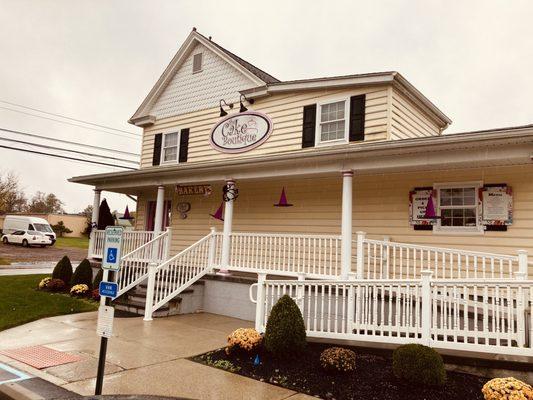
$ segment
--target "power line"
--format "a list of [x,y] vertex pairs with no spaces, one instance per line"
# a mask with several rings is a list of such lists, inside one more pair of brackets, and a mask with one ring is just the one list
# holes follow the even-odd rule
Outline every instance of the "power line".
[[67,149],[53,146],[28,142],[9,138],[4,138],[0,137],[0,140],[23,144],[44,148],[48,149],[55,150],[70,152],[82,155],[107,159],[119,161],[138,165],[138,162],[130,160],[127,160],[119,158],[91,153],[84,152],[76,150]]
[[0,148],[2,148],[19,151],[42,155],[69,160],[78,161],[88,163],[101,165],[114,167],[127,169],[132,170],[138,170],[135,168],[112,164],[96,161],[83,159],[55,154],[26,149],[17,148],[3,145],[0,145]]
[[57,142],[69,144],[88,148],[113,152],[126,155],[130,155],[138,157],[141,156],[137,153],[134,153],[103,147],[74,142],[62,139],[53,138],[21,131],[8,129],[0,127],[0,131],[5,131],[5,132],[17,134],[29,137],[37,138]]
[[0,102],[14,106],[15,106],[50,115],[62,118],[69,120],[86,124],[102,128],[134,135],[140,136],[138,133],[132,132],[107,126],[94,123],[82,120],[69,117],[59,114],[49,112],[30,107],[15,103],[6,101],[1,99]]
[[20,113],[26,115],[53,121],[64,124],[78,127],[89,130],[105,133],[111,135],[127,138],[133,140],[141,140],[141,135],[132,133],[128,133],[136,137],[134,137],[125,135],[125,134],[116,133],[102,130],[103,129],[98,129],[69,122],[34,114],[29,113],[19,110],[13,109],[6,107],[0,106],[0,109],[8,110],[14,112]]

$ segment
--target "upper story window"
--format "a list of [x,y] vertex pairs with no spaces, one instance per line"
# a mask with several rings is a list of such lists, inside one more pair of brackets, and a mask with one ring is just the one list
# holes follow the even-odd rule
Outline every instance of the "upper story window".
[[440,219],[436,225],[437,230],[446,231],[457,231],[461,232],[470,231],[475,232],[482,231],[482,227],[480,224],[478,199],[476,195],[480,186],[478,183],[464,183],[466,184],[444,185],[437,186],[438,194],[438,212]]
[[331,101],[318,104],[317,110],[316,139],[316,145],[330,143],[340,142],[344,143],[348,142],[349,121],[346,119],[349,114],[349,104],[348,99],[344,99],[331,102]]
[[163,142],[161,148],[161,159],[163,163],[177,162],[179,153],[178,149],[179,145],[179,132],[173,132],[171,133],[165,133],[163,136]]
[[192,71],[193,73],[197,73],[202,71],[203,63],[203,53],[198,53],[193,55],[193,67]]

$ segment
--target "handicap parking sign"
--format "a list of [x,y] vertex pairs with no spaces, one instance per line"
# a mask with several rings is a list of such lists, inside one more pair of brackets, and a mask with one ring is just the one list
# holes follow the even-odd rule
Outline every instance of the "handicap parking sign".
[[116,261],[117,255],[117,248],[108,248],[107,256],[106,259],[108,263],[113,263]]
[[123,227],[110,226],[106,228],[105,232],[104,251],[103,253],[102,268],[110,270],[117,271],[120,269],[121,252],[123,232],[124,231]]

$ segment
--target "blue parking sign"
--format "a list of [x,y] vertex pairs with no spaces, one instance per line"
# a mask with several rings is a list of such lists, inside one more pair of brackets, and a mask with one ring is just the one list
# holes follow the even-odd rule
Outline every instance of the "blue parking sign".
[[117,283],[113,282],[109,282],[101,281],[99,287],[99,292],[100,296],[109,297],[113,299],[117,297],[118,287]]
[[117,248],[109,248],[106,250],[108,250],[106,259],[108,263],[115,263],[117,258]]

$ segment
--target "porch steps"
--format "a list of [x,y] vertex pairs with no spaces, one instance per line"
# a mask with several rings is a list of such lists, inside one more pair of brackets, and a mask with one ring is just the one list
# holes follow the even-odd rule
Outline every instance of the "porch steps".
[[[152,313],[154,317],[163,317],[180,314],[194,313],[202,309],[202,304],[204,285],[204,281],[198,281],[185,290],[180,293],[167,303]],[[112,302],[113,306],[117,309],[141,315],[145,315],[147,284],[144,282]]]

